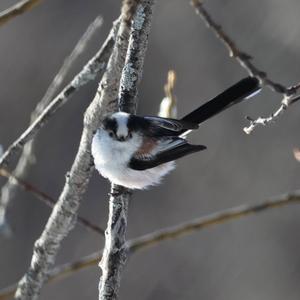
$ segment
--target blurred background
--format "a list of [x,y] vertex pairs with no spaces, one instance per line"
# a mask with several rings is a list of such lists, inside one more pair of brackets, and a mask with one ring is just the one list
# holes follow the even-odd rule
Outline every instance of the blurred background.
[[[268,199],[272,196],[299,188],[300,165],[293,157],[293,148],[299,146],[300,106],[296,104],[274,124],[264,128],[260,127],[251,135],[244,134],[242,128],[249,123],[243,118],[247,115],[254,117],[270,114],[279,104],[281,97],[265,88],[261,94],[246,103],[236,106],[205,123],[191,138],[192,142],[207,145],[208,150],[179,160],[177,168],[160,186],[141,192],[135,192],[130,204],[128,234],[130,238],[203,215],[244,203],[249,204]],[[295,300],[300,298],[300,234],[300,206],[283,207],[204,230],[177,240],[165,242],[155,247],[138,253],[129,260],[123,275],[120,298],[125,300],[176,299],[250,299]],[[104,0],[44,0],[42,4],[0,28],[0,143],[6,148],[27,127],[31,111],[42,97],[59,68],[91,21],[100,13],[104,19],[103,26],[71,71],[66,82],[74,75],[97,50],[105,39],[113,20],[119,16],[120,1]],[[161,100],[164,96],[163,88],[169,68],[177,72],[176,92],[179,116],[183,115],[247,75],[215,37],[204,25],[186,0],[162,0],[157,2],[142,83],[139,90],[139,114],[156,114]],[[300,79],[299,56],[300,41],[299,0],[259,0],[247,1],[229,0],[210,0],[205,6],[243,50],[253,55],[255,64],[268,73],[271,78],[286,85],[297,83]],[[97,85],[97,81],[81,89],[37,135],[37,162],[26,179],[53,197],[58,198],[65,181],[64,175],[71,167],[80,140],[83,113],[95,94]],[[51,210],[28,193],[19,191],[9,207],[8,218],[13,230],[12,238],[0,237],[0,288],[18,281],[27,269],[31,259],[33,242],[39,237]],[[43,289],[40,299],[96,299],[100,269],[96,266],[60,281],[46,285]],[[104,228],[107,220],[109,183],[95,172],[79,213]],[[56,264],[72,261],[103,248],[104,239],[77,225],[63,243]],[[0,0],[0,10],[4,9],[18,1]]]

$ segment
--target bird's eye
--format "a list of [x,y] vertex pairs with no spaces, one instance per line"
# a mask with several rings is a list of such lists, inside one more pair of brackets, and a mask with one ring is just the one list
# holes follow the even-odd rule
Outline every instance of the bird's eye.
[[111,137],[115,136],[114,135],[112,131],[109,131],[109,136]]

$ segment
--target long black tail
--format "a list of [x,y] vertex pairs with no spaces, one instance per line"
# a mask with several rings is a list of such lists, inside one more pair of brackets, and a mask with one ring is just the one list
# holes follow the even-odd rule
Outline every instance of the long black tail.
[[211,100],[201,106],[200,107],[184,117],[181,120],[199,124],[205,121],[213,116],[230,107],[250,97],[258,92],[261,88],[257,79],[253,77],[248,77],[241,80]]

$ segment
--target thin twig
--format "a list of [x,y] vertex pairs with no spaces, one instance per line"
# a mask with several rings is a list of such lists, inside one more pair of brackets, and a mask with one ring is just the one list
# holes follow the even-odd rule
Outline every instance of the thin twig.
[[26,12],[30,10],[35,6],[41,2],[41,0],[23,0],[21,1],[9,8],[1,12],[0,13],[0,26],[1,26],[15,17]]
[[[48,206],[52,208],[53,208],[56,202],[56,200],[30,183],[17,177],[8,171],[4,169],[0,169],[0,176],[7,178],[10,178],[14,185],[16,185],[20,187],[24,190],[29,192]],[[78,223],[84,227],[103,236],[104,236],[104,230],[98,226],[94,224],[88,220],[78,215],[77,220],[78,218]]]
[[208,28],[211,29],[218,39],[222,42],[229,52],[229,56],[235,58],[240,65],[252,76],[256,77],[262,85],[268,86],[271,90],[278,93],[283,94],[283,98],[280,106],[276,111],[269,116],[265,118],[260,117],[255,120],[249,117],[246,118],[251,122],[249,126],[244,128],[245,133],[249,134],[259,125],[266,125],[270,123],[275,121],[291,104],[295,103],[294,99],[296,95],[300,88],[300,84],[295,85],[287,87],[270,79],[266,73],[255,66],[252,62],[252,56],[240,50],[236,44],[223,29],[220,25],[216,23],[212,17],[204,7],[202,0],[193,0],[191,2],[195,9],[197,14],[202,18]]
[[279,117],[293,104],[297,102],[300,98],[300,96],[294,96],[297,92],[295,89],[295,93],[290,95],[291,96],[284,96],[278,109],[267,117],[259,117],[254,120],[254,119],[246,115],[246,119],[251,123],[249,125],[243,128],[243,131],[247,134],[251,134],[257,126],[262,125],[260,126],[265,126],[269,124],[270,123],[274,123],[277,119]]
[[[19,282],[15,295],[15,299],[29,300],[36,300],[44,283],[48,277],[49,269],[53,266],[57,253],[60,248],[62,240],[65,238],[75,225],[77,214],[81,200],[89,182],[93,169],[93,163],[90,151],[91,143],[94,131],[98,128],[101,119],[111,108],[115,104],[117,96],[117,90],[115,87],[115,80],[114,76],[119,74],[122,67],[114,64],[115,55],[113,50],[94,99],[86,111],[84,119],[84,126],[78,151],[71,169],[67,176],[64,188],[55,206],[40,238],[36,241],[34,246],[32,260],[27,272]],[[109,51],[105,56],[109,57],[112,47],[116,48],[119,42],[116,38],[119,22],[116,22],[108,38],[110,46]],[[97,64],[97,70],[101,69],[106,66]],[[108,46],[107,41],[101,49],[107,49]],[[103,56],[101,60],[103,64]]]
[[0,159],[0,168],[6,168],[11,158],[19,153],[26,143],[33,138],[46,123],[50,120],[51,116],[69,100],[71,95],[72,95],[81,87],[85,85],[89,82],[95,79],[98,74],[102,75],[105,69],[113,47],[115,42],[115,32],[119,25],[119,21],[116,21],[109,35],[101,48],[96,54],[83,68],[62,91],[59,95],[57,95],[41,113],[37,119],[32,123],[12,145],[11,144]]
[[272,90],[282,94],[289,94],[290,91],[283,85],[275,82],[268,78],[267,73],[257,68],[252,62],[252,56],[240,50],[235,43],[223,29],[220,25],[216,23],[208,12],[204,7],[202,0],[192,0],[192,4],[195,8],[196,12],[202,19],[205,23],[208,28],[211,29],[218,39],[222,42],[229,52],[229,56],[235,58],[242,67],[247,70],[250,75],[256,77],[263,84],[270,87]]
[[[128,241],[127,243],[130,254],[133,254],[141,250],[158,245],[162,242],[169,240],[177,239],[216,225],[221,225],[227,222],[234,221],[250,215],[256,215],[262,212],[277,208],[280,208],[294,204],[300,204],[300,189],[291,193],[278,196],[263,202],[251,205],[246,204],[228,209],[188,221],[184,223],[162,229],[139,237]],[[101,258],[102,254],[102,250],[84,257],[74,262],[69,263],[56,267],[51,273],[49,277],[49,282],[69,276],[80,270],[96,265]],[[17,285],[15,285],[0,291],[0,300],[4,300],[9,299],[12,295]]]
[[[71,67],[86,47],[93,34],[102,26],[102,17],[98,16],[89,26],[74,48],[72,52],[65,60],[62,66],[47,90],[45,94],[32,113],[30,123],[32,124],[47,106],[55,95]],[[0,234],[1,232],[1,228],[5,230],[4,233],[9,229],[6,218],[6,212],[10,201],[13,197],[18,186],[13,183],[15,182],[14,178],[9,178],[6,184],[2,187],[0,195],[1,195],[0,202]],[[31,166],[35,161],[35,157],[34,153],[35,147],[35,140],[33,139],[25,144],[18,162],[13,174],[19,178],[24,178],[28,172]]]

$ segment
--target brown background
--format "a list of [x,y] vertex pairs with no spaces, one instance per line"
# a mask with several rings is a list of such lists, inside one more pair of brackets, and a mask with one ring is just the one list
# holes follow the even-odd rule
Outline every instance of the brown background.
[[[293,106],[277,123],[266,128],[259,128],[249,137],[241,130],[246,124],[244,115],[257,116],[271,112],[280,103],[280,96],[265,89],[260,95],[247,103],[235,107],[206,123],[191,138],[193,142],[208,145],[208,150],[180,160],[177,169],[161,185],[145,192],[136,192],[130,204],[128,238],[199,216],[243,203],[253,203],[281,193],[299,188],[300,165],[293,159],[292,148],[299,145],[299,105]],[[122,280],[121,299],[190,299],[297,300],[300,295],[300,233],[299,206],[290,207],[271,211],[203,231],[175,241],[166,242],[157,247],[140,252],[129,261]],[[90,22],[100,13],[104,18],[104,25],[80,60],[74,67],[68,79],[79,70],[104,41],[113,20],[119,15],[120,1],[78,0],[45,0],[40,6],[0,28],[0,143],[7,147],[24,129],[28,123],[30,113],[40,99],[62,63]],[[163,95],[163,85],[169,68],[177,70],[178,78],[176,92],[179,102],[179,114],[183,115],[241,78],[247,75],[234,60],[229,58],[225,49],[195,14],[187,0],[162,0],[157,3],[139,98],[139,114],[155,114]],[[273,79],[288,85],[300,80],[299,58],[300,34],[299,14],[300,4],[298,0],[258,0],[248,1],[228,0],[218,1],[207,1],[206,6],[242,48],[254,56],[256,64],[266,71]],[[77,149],[82,128],[82,114],[95,93],[96,82],[81,89],[38,135],[37,163],[28,175],[28,180],[53,197],[58,197],[64,184],[64,175],[70,168]],[[9,219],[14,231],[13,239],[0,238],[0,287],[4,287],[18,280],[27,268],[31,258],[33,242],[38,238],[50,213],[49,209],[29,194],[20,191],[9,208]],[[41,299],[96,299],[100,270],[96,266],[62,281],[47,285],[42,291]],[[107,217],[107,195],[110,185],[95,173],[79,213],[105,228]],[[103,248],[103,239],[78,226],[65,241],[57,259],[58,264],[72,260]],[[1,0],[0,6],[1,11],[17,1]]]

